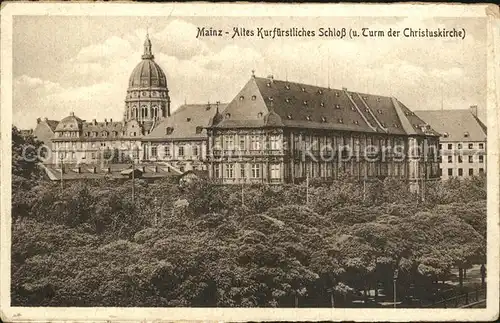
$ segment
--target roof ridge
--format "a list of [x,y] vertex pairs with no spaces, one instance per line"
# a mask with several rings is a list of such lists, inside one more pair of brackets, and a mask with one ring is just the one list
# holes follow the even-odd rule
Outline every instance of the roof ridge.
[[393,97],[391,98],[394,107],[403,127],[403,129],[407,134],[408,135],[416,135],[417,133],[413,128],[410,121],[408,119],[402,109],[397,99]]

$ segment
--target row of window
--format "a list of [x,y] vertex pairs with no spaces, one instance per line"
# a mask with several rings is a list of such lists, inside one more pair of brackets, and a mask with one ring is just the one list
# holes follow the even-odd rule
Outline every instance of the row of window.
[[[261,178],[262,174],[262,164],[251,164],[249,174],[247,164],[224,164],[223,168],[220,164],[214,164],[214,178],[218,178],[222,177],[221,174],[225,178],[236,178],[236,169],[239,168],[239,174],[238,178],[247,178],[248,174],[251,178]],[[270,178],[275,179],[281,178],[281,164],[270,164]],[[225,170],[222,174],[221,169]]]
[[[224,136],[224,144],[222,148],[221,144],[220,137],[217,137],[215,141],[215,148],[219,148],[219,149],[223,148],[227,150],[233,150],[238,148],[242,150],[247,150],[247,141],[245,137],[239,137],[238,147],[235,144],[235,140],[234,136]],[[250,136],[250,150],[260,150],[261,148],[262,140],[261,136],[255,135]],[[281,148],[281,140],[280,136],[270,136],[270,149],[276,150]]]
[[[169,146],[162,146],[163,150],[163,155],[166,156],[171,156],[172,152],[171,151],[171,147]],[[191,151],[192,155],[197,156],[199,155],[199,147],[195,145],[191,145]],[[159,152],[158,150],[158,146],[152,146],[151,149],[151,157],[157,157]],[[185,156],[185,147],[183,146],[178,146],[177,152],[177,156]]]
[[148,107],[144,106],[142,106],[139,110],[137,107],[133,106],[131,110],[128,114],[128,118],[136,118],[136,120],[139,116],[139,112],[140,110],[140,115],[142,118],[146,118],[150,116],[156,118],[159,116],[159,109],[157,106],[153,106],[150,113],[150,109]]
[[[448,150],[452,150],[453,148],[453,144],[451,143],[449,143],[444,146],[442,145],[444,144],[440,144],[439,147],[440,150],[444,148],[442,147],[447,147]],[[474,149],[475,144],[473,143],[468,143],[467,145],[468,149]],[[462,143],[457,143],[457,149],[463,149],[463,147],[464,147]],[[484,143],[478,143],[478,149],[484,149]]]
[[[456,176],[462,177],[463,175],[464,177],[464,169],[462,168],[458,168],[458,170]],[[447,171],[448,177],[455,176],[453,168],[449,168]],[[468,170],[468,174],[469,176],[473,176],[474,174],[474,170],[473,168],[469,168]],[[479,168],[479,174],[483,174],[484,172],[484,168]]]
[[[129,95],[130,98],[134,97],[138,97],[140,96],[144,97],[148,97],[149,92],[143,91],[139,93],[140,92],[130,92]],[[151,93],[151,97],[165,97],[167,96],[166,92],[160,92],[152,91]]]
[[[484,163],[484,157],[483,155],[479,155],[478,158],[478,162],[480,163]],[[453,163],[454,156],[448,156],[447,158],[447,162],[449,163]],[[474,156],[470,155],[472,156],[468,156],[468,163],[474,163]],[[457,158],[458,163],[463,163],[464,159],[463,160],[463,156],[456,156]]]

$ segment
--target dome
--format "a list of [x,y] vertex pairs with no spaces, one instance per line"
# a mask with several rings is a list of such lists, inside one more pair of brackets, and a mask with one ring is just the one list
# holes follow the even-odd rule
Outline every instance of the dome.
[[143,59],[134,69],[129,79],[129,87],[135,87],[139,88],[146,87],[166,87],[167,85],[166,77],[164,73],[158,64],[152,59]]
[[80,128],[82,121],[81,119],[77,117],[72,113],[68,116],[62,119],[58,124],[55,130],[56,131],[66,131],[77,130]]
[[152,47],[151,42],[147,34],[144,44],[144,53],[142,56],[142,60],[134,69],[129,79],[129,88],[159,87],[167,87],[166,77],[160,66],[154,62],[154,56],[152,53]]

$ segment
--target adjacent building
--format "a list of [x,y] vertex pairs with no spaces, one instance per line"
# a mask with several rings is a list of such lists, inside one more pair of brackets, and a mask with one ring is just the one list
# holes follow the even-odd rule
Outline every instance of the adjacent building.
[[477,106],[471,106],[470,109],[454,110],[436,110],[416,111],[418,116],[429,123],[433,128],[441,134],[439,147],[441,156],[440,167],[441,179],[447,179],[453,177],[467,177],[480,175],[486,172],[486,158],[487,130],[485,125],[478,117],[477,110]]
[[144,148],[144,161],[160,163],[167,163],[172,167],[183,173],[187,171],[200,171],[207,170],[206,158],[207,154],[207,145],[208,137],[206,129],[210,122],[211,117],[218,111],[223,111],[227,105],[218,103],[214,104],[185,104],[179,107],[170,117],[166,118],[160,123],[147,135],[142,140],[142,145]]
[[344,173],[359,179],[394,177],[406,179],[411,183],[417,184],[419,180],[430,180],[439,178],[438,155],[439,134],[396,98],[355,92],[344,89],[332,89],[285,81],[276,80],[271,76],[264,78],[253,76],[228,105],[224,112],[216,111],[208,128],[209,176],[223,184],[242,183],[283,183],[303,181],[308,178],[333,179]]

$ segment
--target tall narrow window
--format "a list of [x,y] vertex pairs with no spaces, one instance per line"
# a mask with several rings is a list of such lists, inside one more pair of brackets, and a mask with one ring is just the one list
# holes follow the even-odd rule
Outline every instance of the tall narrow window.
[[226,178],[233,178],[234,176],[234,165],[232,164],[227,164],[225,165],[226,173]]
[[255,178],[260,178],[260,164],[252,164],[252,177]]
[[192,152],[194,156],[198,156],[199,152],[198,147],[197,145],[193,145],[192,148]]
[[220,164],[215,164],[214,167],[214,177],[216,178],[220,178]]
[[277,179],[281,177],[280,170],[280,164],[272,164],[271,167],[271,174],[270,174],[272,179]]
[[246,177],[246,173],[245,164],[241,163],[240,166],[240,178],[244,178]]
[[259,136],[252,136],[251,139],[251,149],[254,150],[260,150],[260,140]]
[[270,137],[270,142],[271,150],[279,150],[279,136],[274,135]]
[[246,144],[245,137],[241,136],[239,138],[239,142],[240,150],[246,150]]
[[179,146],[178,149],[178,155],[180,156],[184,156],[184,148],[183,146]]
[[225,147],[223,147],[227,150],[231,150],[234,149],[234,136],[232,135],[226,135],[225,138]]

